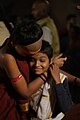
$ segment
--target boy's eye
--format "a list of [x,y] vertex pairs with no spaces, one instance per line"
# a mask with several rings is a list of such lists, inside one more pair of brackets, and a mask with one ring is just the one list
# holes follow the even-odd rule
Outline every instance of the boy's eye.
[[45,60],[43,59],[39,60],[42,62],[45,62]]

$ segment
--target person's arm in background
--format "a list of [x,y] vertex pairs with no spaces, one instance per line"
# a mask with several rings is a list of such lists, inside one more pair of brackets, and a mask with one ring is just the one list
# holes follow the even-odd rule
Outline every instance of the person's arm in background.
[[80,78],[77,77],[69,73],[67,73],[67,72],[60,69],[61,74],[62,73],[68,77],[68,81],[71,82],[76,83],[74,84],[80,85]]
[[60,72],[67,76],[68,77],[68,81],[70,82],[77,83],[75,84],[80,85],[80,78],[77,77],[63,70],[62,71],[61,68],[64,64],[65,61],[66,63],[67,57],[62,57],[63,54],[61,54],[57,56],[52,58],[52,62],[58,65],[60,69]]

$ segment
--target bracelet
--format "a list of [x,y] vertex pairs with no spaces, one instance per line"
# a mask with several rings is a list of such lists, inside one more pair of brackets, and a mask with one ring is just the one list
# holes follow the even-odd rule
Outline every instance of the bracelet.
[[16,77],[14,78],[11,78],[11,82],[14,83],[22,78],[22,75],[21,74]]
[[46,80],[47,78],[47,77],[43,72],[42,76],[43,75]]
[[47,78],[45,74],[41,74],[40,77],[45,83]]
[[28,112],[29,108],[29,103],[25,103],[23,104],[19,104],[20,108],[21,111],[24,112]]
[[41,75],[40,77],[45,83],[46,81]]

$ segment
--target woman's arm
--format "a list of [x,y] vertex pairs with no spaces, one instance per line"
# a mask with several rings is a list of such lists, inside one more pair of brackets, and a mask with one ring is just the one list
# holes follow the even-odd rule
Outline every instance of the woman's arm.
[[77,77],[71,74],[67,73],[67,72],[60,69],[60,72],[67,76],[68,78],[68,79],[69,82],[73,82],[77,84],[78,85],[80,85],[80,78]]
[[14,80],[15,80],[16,76],[18,79],[18,76],[20,76],[19,80],[15,81],[17,82],[13,82],[11,81],[11,82],[13,86],[16,90],[22,97],[26,98],[30,97],[33,93],[35,93],[44,82],[40,77],[39,77],[29,84],[27,86],[27,84],[24,77],[22,73],[20,72],[15,59],[12,55],[8,54],[4,54],[0,59],[1,60],[0,65],[2,66],[2,70],[3,68],[6,72],[10,80]]

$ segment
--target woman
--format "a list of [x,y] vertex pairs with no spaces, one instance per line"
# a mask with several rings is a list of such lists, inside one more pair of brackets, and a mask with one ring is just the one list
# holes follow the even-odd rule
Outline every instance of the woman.
[[[0,50],[0,120],[29,120],[26,115],[25,112],[29,111],[28,110],[28,101],[33,93],[35,93],[40,87],[44,82],[42,79],[42,78],[39,77],[33,81],[34,82],[29,83],[29,73],[27,61],[27,55],[31,55],[36,53],[41,49],[42,41],[42,30],[39,25],[34,22],[36,21],[30,20],[26,22],[23,22],[15,28],[12,34],[10,39],[6,40],[5,42]],[[24,99],[24,103],[23,101]]]
[[[43,40],[42,45],[41,51],[37,53],[36,54],[31,56],[29,59],[31,71],[30,77],[32,80],[39,76],[45,81],[44,85],[42,85],[40,89],[32,96],[32,100],[30,104],[31,104],[32,109],[35,111],[36,115],[35,117],[37,117],[42,120],[52,119],[59,114],[59,120],[60,118],[62,119],[65,113],[66,112],[68,111],[72,104],[72,102],[68,86],[67,77],[64,75],[60,73],[58,65],[54,63],[55,64],[50,64],[52,63],[51,59],[53,56],[53,51],[51,47],[48,42],[47,42]],[[47,76],[46,76],[42,73],[47,72]]]

